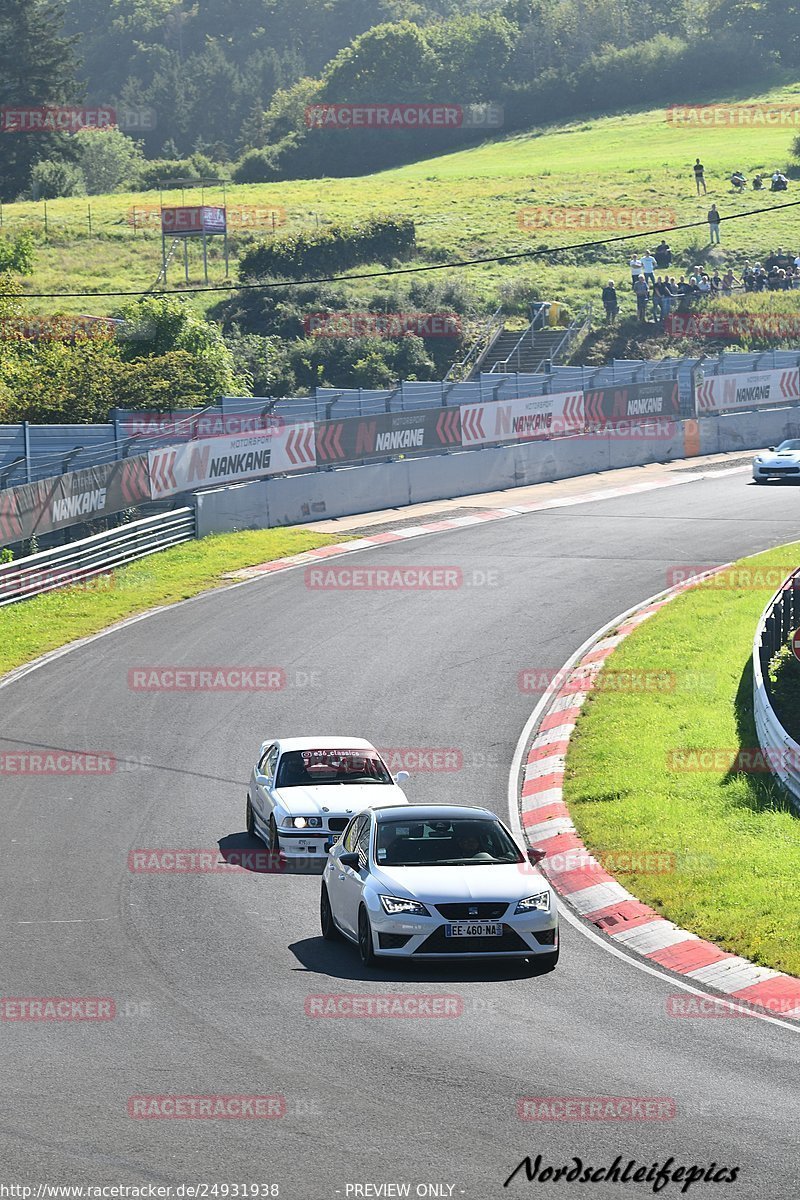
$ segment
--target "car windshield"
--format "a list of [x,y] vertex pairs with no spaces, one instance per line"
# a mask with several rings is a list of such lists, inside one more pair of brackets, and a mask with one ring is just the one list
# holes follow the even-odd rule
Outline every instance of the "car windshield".
[[348,784],[390,784],[394,781],[375,751],[345,748],[341,749],[313,749],[285,752],[279,762],[276,783],[277,788],[296,786]]
[[380,821],[377,828],[376,843],[376,859],[378,866],[425,866],[505,864],[523,862],[523,856],[513,840],[497,821],[487,818],[461,818],[419,821],[405,819],[396,821]]
[[793,451],[800,451],[800,440],[796,439],[790,439],[784,441],[778,445],[777,450],[782,451],[792,450]]

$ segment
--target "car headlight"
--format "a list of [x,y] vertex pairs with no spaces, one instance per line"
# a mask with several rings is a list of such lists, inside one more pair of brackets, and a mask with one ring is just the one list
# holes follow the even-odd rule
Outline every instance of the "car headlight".
[[385,912],[389,915],[431,915],[425,905],[414,900],[406,899],[383,895],[380,895],[380,900]]
[[542,892],[520,900],[515,909],[515,915],[529,912],[540,909],[548,909],[550,906],[550,892],[546,890]]
[[284,819],[283,824],[288,827],[303,828],[307,827],[312,828],[322,828],[322,818],[318,816],[297,816],[295,817],[289,816]]
[[762,463],[763,460],[761,456],[756,456],[754,460],[754,463],[758,464]]

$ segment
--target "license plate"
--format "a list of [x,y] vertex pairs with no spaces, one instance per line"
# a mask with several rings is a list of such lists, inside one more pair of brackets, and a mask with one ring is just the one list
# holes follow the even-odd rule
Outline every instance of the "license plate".
[[503,928],[501,923],[493,922],[474,922],[468,923],[449,924],[445,926],[445,933],[447,937],[481,937],[502,936]]

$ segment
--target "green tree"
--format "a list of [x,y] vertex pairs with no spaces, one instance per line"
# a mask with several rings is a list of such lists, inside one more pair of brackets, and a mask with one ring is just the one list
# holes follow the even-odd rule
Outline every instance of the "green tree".
[[[0,9],[0,96],[5,107],[10,109],[73,102],[79,98],[72,49],[76,38],[63,38],[64,4],[59,0],[4,0]],[[43,158],[71,158],[68,135],[37,132],[17,132],[0,135],[0,200],[12,200],[27,187],[32,165]]]
[[173,351],[184,351],[190,356],[209,396],[250,394],[251,381],[246,374],[238,374],[232,353],[225,343],[221,329],[198,316],[185,300],[172,296],[148,296],[129,304],[118,314],[125,323],[119,343],[123,360],[128,361],[155,357]]
[[143,161],[141,149],[133,139],[116,128],[86,128],[75,134],[73,139],[78,165],[82,173],[89,194],[100,194],[113,192],[122,186],[133,182]]

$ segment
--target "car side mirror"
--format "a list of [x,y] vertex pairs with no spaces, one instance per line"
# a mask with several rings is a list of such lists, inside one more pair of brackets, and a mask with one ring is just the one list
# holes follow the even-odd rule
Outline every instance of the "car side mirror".
[[394,780],[396,784],[401,784],[409,780],[411,777],[409,771],[401,770],[395,775]]
[[546,856],[546,852],[539,848],[533,847],[535,848],[529,848],[527,854],[529,862],[534,866],[538,865]]
[[770,451],[775,451],[775,447],[773,446],[769,446],[768,449]]
[[360,857],[357,852],[347,852],[340,855],[338,859],[339,863],[342,867],[357,870],[359,866]]

